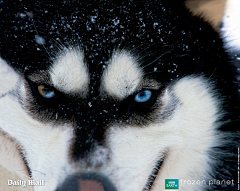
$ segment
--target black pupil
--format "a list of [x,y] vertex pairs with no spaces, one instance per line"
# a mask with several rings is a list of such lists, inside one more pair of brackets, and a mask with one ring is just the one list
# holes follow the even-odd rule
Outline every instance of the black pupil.
[[144,91],[145,92],[140,92],[139,95],[141,97],[145,97],[146,96],[146,92]]
[[51,88],[43,88],[43,92],[48,93],[50,93],[52,90],[49,89]]

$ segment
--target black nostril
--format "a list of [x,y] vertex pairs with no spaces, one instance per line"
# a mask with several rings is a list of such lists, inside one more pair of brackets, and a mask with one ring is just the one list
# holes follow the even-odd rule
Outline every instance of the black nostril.
[[89,174],[85,174],[75,175],[68,178],[66,180],[56,191],[117,191],[113,184],[112,184],[110,180],[103,176],[96,173],[93,173]]

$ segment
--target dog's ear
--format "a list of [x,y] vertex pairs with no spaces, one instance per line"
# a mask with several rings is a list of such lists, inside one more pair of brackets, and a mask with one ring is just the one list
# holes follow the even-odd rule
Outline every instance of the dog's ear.
[[233,70],[235,70],[235,81],[239,88],[239,96],[240,94],[240,19],[239,21],[240,15],[240,0],[187,0],[185,3],[186,6],[190,11],[194,15],[201,17],[206,21],[210,23],[217,32],[219,32],[223,39],[225,48],[228,52],[232,60],[233,66]]
[[226,0],[186,0],[185,4],[192,14],[198,16],[202,18],[213,26],[214,29],[219,30],[221,23],[224,11],[225,3],[226,5]]

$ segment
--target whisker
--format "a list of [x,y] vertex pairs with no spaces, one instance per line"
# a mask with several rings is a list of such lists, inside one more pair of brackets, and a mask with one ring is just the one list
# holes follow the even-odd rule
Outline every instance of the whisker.
[[59,37],[58,39],[60,40],[53,39],[53,42],[54,40],[56,47],[57,45],[58,52],[59,52],[63,51],[66,47],[61,41]]
[[[35,25],[34,20],[32,20],[32,23],[38,37],[39,36],[40,38],[40,36]],[[44,49],[50,58],[52,59],[52,57],[45,46],[43,42],[42,47],[43,45]]]
[[[174,49],[171,49],[167,51],[162,54],[156,59],[150,63],[142,67],[142,69],[147,68],[145,67],[149,66],[154,63],[159,59],[163,57],[165,55],[173,50]],[[134,79],[130,85],[131,87],[133,83],[140,78],[148,74],[153,73],[162,72],[160,71],[155,71],[151,72],[145,73],[141,75]],[[127,73],[131,68],[132,66],[133,68],[133,65],[132,65],[128,68]]]
[[216,71],[217,69],[217,67],[216,67],[208,79],[210,80],[210,79]]
[[43,174],[41,175],[46,175],[46,174],[40,171],[34,170],[30,170],[33,171]]
[[14,170],[14,172],[16,172],[22,176],[23,177],[27,178],[28,179],[32,179],[30,177],[19,171],[26,171],[24,170]]
[[143,69],[149,66],[154,63],[162,57],[168,53],[169,53],[174,49],[170,49],[172,50],[167,51],[161,55],[153,61],[150,63],[142,67],[142,69]]
[[132,81],[135,82],[135,80],[136,80],[143,77],[143,76],[153,73],[162,73],[162,71],[154,71],[146,73],[145,73],[139,76]]

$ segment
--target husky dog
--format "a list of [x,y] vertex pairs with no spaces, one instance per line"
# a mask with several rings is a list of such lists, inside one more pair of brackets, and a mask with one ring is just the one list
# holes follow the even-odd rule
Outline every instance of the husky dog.
[[[161,191],[174,182],[179,189],[185,191],[222,190],[238,190],[239,131],[240,127],[239,110],[239,98],[236,80],[237,71],[231,61],[238,49],[237,41],[239,34],[233,30],[237,17],[234,13],[239,11],[234,9],[226,13],[222,27],[223,41],[219,35],[210,25],[199,18],[192,16],[186,8],[184,0],[124,0],[120,1],[108,0],[2,0],[0,11],[0,57],[0,130],[3,136],[10,138],[16,142],[32,182],[36,191],[142,191]],[[238,1],[232,0],[235,8]],[[8,169],[10,165],[5,165],[4,168]]]

